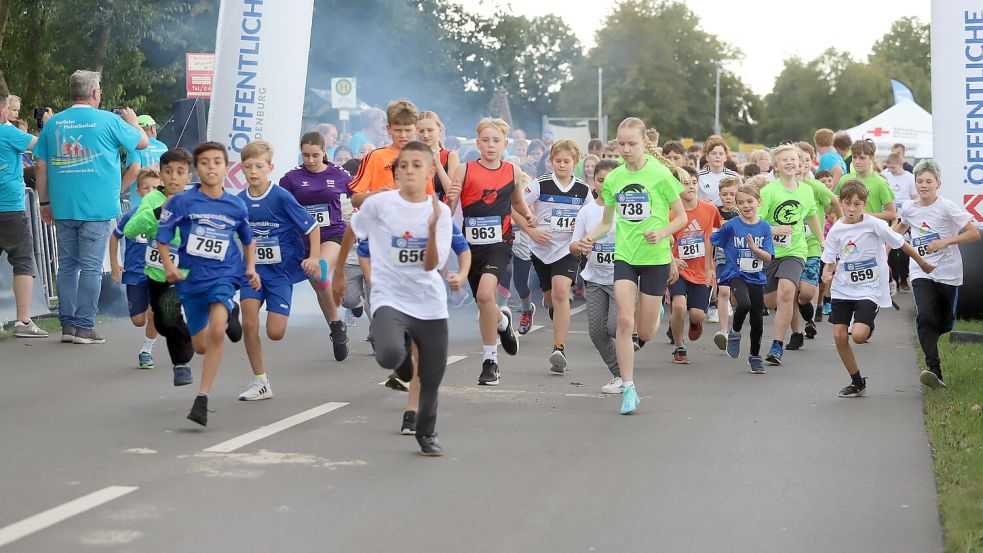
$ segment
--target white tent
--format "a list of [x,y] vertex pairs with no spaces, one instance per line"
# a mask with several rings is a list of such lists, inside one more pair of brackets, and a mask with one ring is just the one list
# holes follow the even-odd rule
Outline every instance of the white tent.
[[933,156],[933,143],[932,118],[931,114],[911,100],[905,100],[895,105],[862,124],[847,130],[853,140],[868,138],[877,143],[877,157],[883,157],[889,154],[891,146],[896,143],[905,144],[907,156],[915,158],[927,158]]

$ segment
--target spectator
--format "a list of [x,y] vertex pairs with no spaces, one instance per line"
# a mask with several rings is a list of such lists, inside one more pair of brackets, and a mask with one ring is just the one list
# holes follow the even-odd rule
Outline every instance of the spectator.
[[527,140],[523,139],[515,139],[511,147],[512,151],[512,156],[521,160],[527,156],[528,152],[528,148],[529,144]]
[[[31,225],[25,210],[25,188],[21,160],[21,155],[33,147],[37,139],[31,135],[9,124],[0,125],[0,252],[6,252],[8,261],[13,269],[13,289],[16,307],[16,320],[13,330],[13,336],[27,338],[49,336],[46,332],[36,326],[30,318],[30,309],[35,273],[34,251]],[[0,91],[0,120],[9,121],[8,96]]]
[[760,166],[757,164],[752,162],[748,162],[742,169],[742,175],[745,180],[756,175],[762,174]]
[[839,131],[833,135],[833,147],[843,160],[846,168],[846,173],[851,172],[852,158],[851,148],[854,142],[846,131]]
[[904,144],[900,143],[895,143],[891,148],[891,153],[896,153],[900,156],[903,163],[903,169],[905,172],[912,173],[913,171],[913,167],[907,160],[906,152],[906,148]]
[[7,115],[4,121],[9,124],[14,124],[19,118],[19,113],[21,109],[22,101],[20,97],[15,95],[9,95],[7,101]]
[[42,218],[56,227],[58,256],[57,290],[63,342],[82,344],[102,344],[106,340],[95,332],[95,315],[101,290],[102,266],[107,250],[112,220],[121,214],[119,198],[121,186],[119,149],[138,150],[146,148],[149,142],[132,109],[123,108],[120,116],[98,109],[101,100],[100,73],[78,70],[70,78],[70,95],[73,105],[45,122],[35,148],[37,188]]
[[542,142],[545,146],[544,153],[550,151],[554,142],[554,133],[549,130],[544,130],[542,134]]
[[371,143],[363,143],[362,145],[356,154],[355,157],[360,160],[364,158],[368,153],[376,149],[375,145]]
[[127,170],[122,179],[122,188],[129,197],[129,204],[131,209],[139,205],[141,198],[137,193],[137,176],[141,169],[146,168],[160,169],[160,157],[168,150],[168,146],[157,139],[158,129],[156,122],[150,115],[140,115],[137,119],[139,125],[144,131],[148,137],[149,145],[143,150],[128,150],[126,158]]
[[333,162],[336,166],[343,167],[347,162],[353,158],[352,152],[348,148],[347,146],[336,146],[333,158]]
[[348,143],[349,148],[354,154],[360,152],[363,144],[367,143],[377,146],[383,145],[387,135],[386,126],[386,117],[384,112],[378,109],[370,108],[362,113],[363,128],[352,136]]
[[527,140],[527,136],[525,132],[521,129],[516,129],[511,132],[511,137],[513,141],[523,140]]
[[[592,155],[598,158],[598,160],[603,156],[604,150],[604,142],[598,139],[592,139],[588,142],[587,151],[584,159],[580,160],[574,170],[574,176],[583,180],[585,175],[588,174],[585,170],[585,166],[587,158]],[[593,181],[587,179],[585,182],[589,183]],[[593,174],[592,170],[589,174]]]
[[819,163],[817,167],[817,171],[829,171],[832,178],[834,187],[837,185],[841,177],[848,172],[846,164],[838,150],[834,146],[834,134],[832,130],[824,128],[817,130],[814,134],[814,141]]
[[540,162],[546,151],[546,147],[542,141],[535,139],[530,142],[527,150],[527,154],[522,165],[523,172],[534,178],[542,174],[538,172],[540,166]]
[[325,153],[328,159],[334,159],[335,155],[335,151],[338,146],[338,142],[339,134],[336,126],[330,123],[322,123],[317,126],[315,130],[323,136],[325,143]]
[[749,164],[758,165],[759,171],[755,174],[759,174],[763,173],[766,174],[770,177],[773,177],[770,154],[766,150],[760,149],[751,152],[748,158]]
[[516,144],[520,141],[525,141],[527,145],[528,143],[526,132],[520,129],[516,129],[512,131],[506,155],[511,156],[524,157],[526,154],[519,154],[516,150]]

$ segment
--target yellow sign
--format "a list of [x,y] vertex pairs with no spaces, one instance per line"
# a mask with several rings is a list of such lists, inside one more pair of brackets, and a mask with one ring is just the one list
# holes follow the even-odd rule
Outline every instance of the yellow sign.
[[694,145],[695,141],[691,138],[682,138],[680,141],[684,147],[688,149],[689,148]]
[[741,143],[739,146],[739,152],[741,153],[748,154],[756,150],[762,150],[766,149],[765,145],[761,144],[752,144]]

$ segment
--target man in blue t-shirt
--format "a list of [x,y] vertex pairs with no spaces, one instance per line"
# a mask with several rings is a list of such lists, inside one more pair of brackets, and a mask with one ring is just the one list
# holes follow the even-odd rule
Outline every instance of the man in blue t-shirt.
[[122,180],[122,189],[130,202],[130,208],[136,208],[139,204],[141,196],[137,192],[137,175],[141,169],[150,167],[159,170],[160,157],[169,149],[167,145],[157,139],[157,125],[154,119],[149,115],[140,115],[137,119],[138,124],[148,136],[148,146],[141,150],[128,150],[126,158],[127,168]]
[[120,116],[98,109],[101,101],[100,73],[80,70],[70,77],[70,95],[74,105],[45,121],[34,151],[36,158],[36,187],[41,206],[42,219],[56,226],[58,258],[57,290],[63,342],[79,344],[100,344],[106,341],[94,331],[95,319],[112,220],[121,214],[119,198],[121,182],[119,148],[140,150],[146,148],[149,142],[132,109],[122,109]]

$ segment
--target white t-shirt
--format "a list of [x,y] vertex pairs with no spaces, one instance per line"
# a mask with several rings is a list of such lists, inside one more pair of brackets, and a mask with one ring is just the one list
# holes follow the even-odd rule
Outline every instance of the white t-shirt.
[[[616,231],[616,225],[612,224],[612,228],[606,236],[594,243],[592,251],[588,252],[588,261],[580,275],[586,281],[604,285],[613,285],[614,271],[613,266]],[[593,200],[588,200],[588,202],[578,214],[571,242],[578,242],[603,220],[604,206],[599,205]]]
[[[448,318],[446,289],[437,269],[425,271],[423,267],[423,257],[428,235],[427,221],[434,211],[429,195],[425,202],[409,202],[401,197],[397,189],[376,194],[368,197],[357,212],[352,215],[351,226],[354,234],[361,240],[368,240],[372,270],[372,284],[370,304],[373,313],[382,306],[388,306],[417,319],[432,320]],[[450,211],[446,204],[440,203],[441,214],[436,227],[438,262],[436,267],[441,267],[446,263],[450,250],[452,232]]]
[[930,263],[937,267],[931,274],[925,274],[913,259],[910,263],[909,280],[927,278],[943,284],[958,286],[963,283],[963,266],[958,246],[951,245],[935,253],[928,253],[925,248],[930,241],[956,236],[972,220],[972,216],[959,204],[940,196],[930,206],[920,206],[920,200],[909,200],[904,202],[899,212],[899,217],[902,223],[910,227],[912,246]]
[[889,185],[894,193],[896,208],[900,210],[902,204],[917,195],[914,175],[908,171],[900,175],[894,175],[888,170],[884,170],[881,175],[887,180]]
[[842,219],[834,223],[827,236],[821,260],[827,264],[838,263],[831,287],[831,296],[835,299],[875,301],[880,307],[892,307],[889,285],[890,277],[885,244],[894,249],[900,248],[905,242],[904,237],[890,229],[886,221],[865,214],[861,222],[854,224],[848,224]]
[[709,166],[705,166],[698,174],[698,195],[700,199],[710,202],[719,207],[722,205],[719,196],[719,183],[724,177],[731,176],[736,177],[740,180],[740,175],[732,170],[726,168],[720,173],[715,173],[711,172]]
[[541,176],[528,184],[523,191],[524,199],[539,220],[538,230],[549,230],[551,234],[550,239],[546,244],[540,244],[529,238],[529,249],[541,261],[546,264],[554,263],[568,254],[577,214],[586,202],[592,201],[589,187],[577,178],[573,178],[567,186],[561,186],[555,174]]

